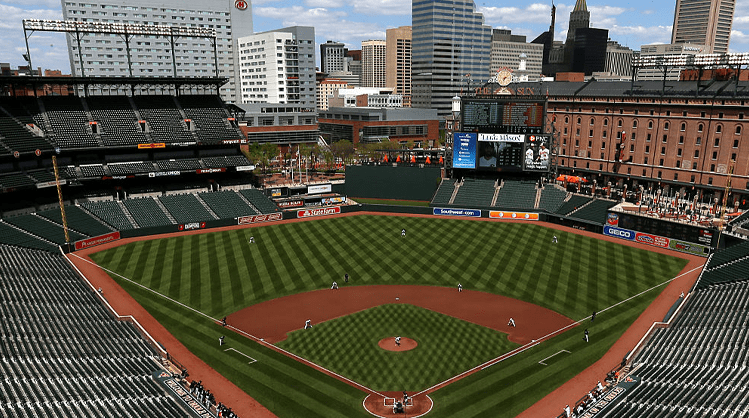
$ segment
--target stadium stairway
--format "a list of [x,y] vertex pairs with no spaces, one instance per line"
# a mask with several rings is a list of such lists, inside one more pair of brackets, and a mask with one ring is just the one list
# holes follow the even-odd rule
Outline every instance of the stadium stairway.
[[496,184],[495,182],[495,187],[494,194],[490,203],[490,206],[495,206],[498,198],[499,197],[499,193],[501,189],[504,184],[504,180],[497,180]]
[[119,206],[125,215],[126,218],[134,228],[138,228],[138,225],[136,221],[123,202],[119,201],[116,201],[117,206]]

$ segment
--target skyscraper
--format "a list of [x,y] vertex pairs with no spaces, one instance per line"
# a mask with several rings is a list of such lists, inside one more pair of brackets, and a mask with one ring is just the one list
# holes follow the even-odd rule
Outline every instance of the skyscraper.
[[410,26],[404,26],[386,30],[386,64],[387,68],[386,81],[386,86],[393,88],[394,93],[403,96],[403,102],[404,106],[410,106],[411,86],[412,37],[412,31]]
[[362,87],[385,87],[386,83],[386,40],[369,40],[362,42]]
[[676,4],[671,44],[690,43],[705,45],[707,53],[727,53],[729,44],[731,29],[735,8],[736,0],[677,0]]
[[491,37],[491,27],[484,24],[483,15],[475,12],[475,3],[470,0],[412,0],[412,27],[413,31],[412,74],[412,107],[425,108],[436,108],[441,118],[450,114],[452,98],[470,83],[472,87],[476,87],[489,80]]
[[325,43],[320,45],[320,71],[324,73],[342,72],[347,70],[345,57],[347,50],[343,43],[336,42],[329,40]]
[[238,39],[241,80],[241,103],[292,103],[311,108],[316,107],[316,93],[314,33],[314,27],[295,26],[256,34]]
[[[238,38],[253,33],[251,1],[155,0],[88,0],[84,3],[62,0],[62,12],[65,20],[134,24],[198,27],[213,28],[217,33],[217,48],[219,76],[228,78],[229,82],[222,87],[220,92],[225,101],[238,102],[239,73],[237,69],[239,64],[238,57],[235,53]],[[136,35],[130,40],[132,76],[163,77],[215,77],[214,50],[209,39],[189,38],[175,38],[175,48],[172,52],[169,38]],[[125,40],[118,36],[92,32],[82,37],[80,53],[74,35],[68,34],[67,39],[72,75],[77,76],[129,76],[128,59],[125,49]],[[81,74],[81,64],[79,58],[83,56],[85,74]]]

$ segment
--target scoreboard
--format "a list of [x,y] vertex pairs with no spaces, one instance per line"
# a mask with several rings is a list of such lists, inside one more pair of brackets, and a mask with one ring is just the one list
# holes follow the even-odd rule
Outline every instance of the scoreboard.
[[487,99],[470,98],[462,100],[461,115],[461,125],[463,130],[493,133],[526,134],[542,134],[545,115],[545,102],[537,100],[523,100],[514,96],[509,100],[505,98]]
[[490,98],[467,97],[462,99],[461,109],[461,132],[454,133],[453,168],[459,168],[486,171],[529,172],[544,172],[549,170],[551,136],[543,134],[545,117],[546,101],[537,97],[525,99],[519,96],[497,96]]

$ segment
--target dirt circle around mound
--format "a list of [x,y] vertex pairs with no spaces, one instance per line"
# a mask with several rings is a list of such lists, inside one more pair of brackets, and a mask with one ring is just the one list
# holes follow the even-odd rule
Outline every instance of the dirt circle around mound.
[[405,337],[401,337],[400,345],[396,345],[395,341],[395,337],[388,337],[383,339],[378,342],[378,346],[382,349],[389,351],[396,352],[400,352],[412,350],[416,348],[418,344],[415,340]]

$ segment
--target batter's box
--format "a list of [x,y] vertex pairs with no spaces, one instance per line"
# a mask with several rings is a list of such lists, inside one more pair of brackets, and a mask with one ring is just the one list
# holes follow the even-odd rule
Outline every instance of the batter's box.
[[[392,407],[394,406],[396,401],[402,398],[394,398],[384,397],[384,406],[388,407]],[[410,396],[406,402],[405,406],[413,406],[413,400]]]
[[564,355],[560,356],[557,356],[563,353],[571,354],[571,352],[566,350],[560,350],[560,351],[545,358],[538,362],[538,363],[542,365],[547,366],[561,358],[565,357]]
[[258,361],[258,360],[255,359],[233,348],[229,348],[223,351],[226,351],[224,352],[233,351],[245,357],[250,360],[247,364],[251,364]]

